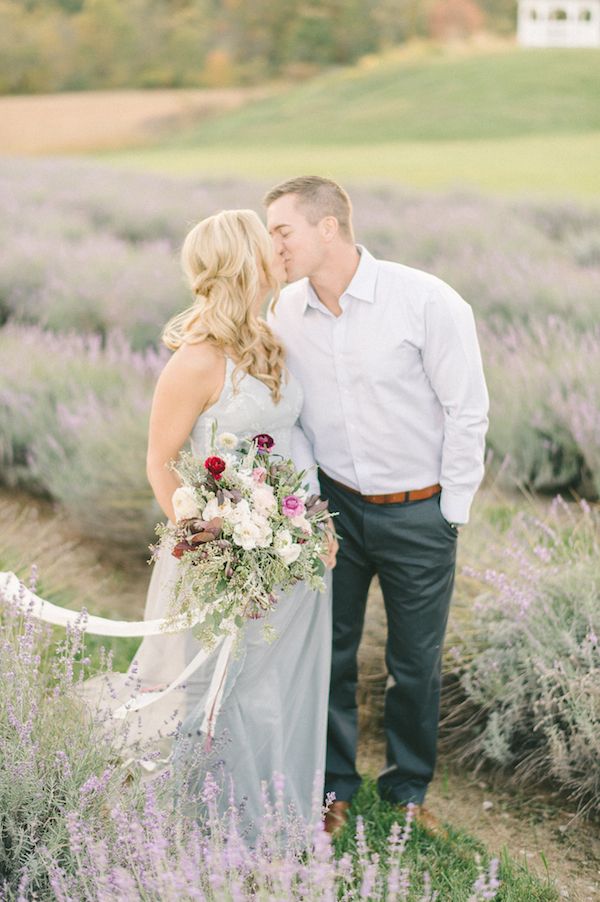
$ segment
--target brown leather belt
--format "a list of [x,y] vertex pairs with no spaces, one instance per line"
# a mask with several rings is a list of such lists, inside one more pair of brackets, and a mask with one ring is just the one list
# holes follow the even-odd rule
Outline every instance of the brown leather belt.
[[411,490],[394,493],[374,495],[364,495],[357,490],[346,485],[334,479],[320,469],[320,472],[331,482],[343,490],[358,496],[363,500],[369,503],[376,504],[381,504],[402,503],[423,500],[433,497],[441,492],[441,484],[436,484],[417,490]]

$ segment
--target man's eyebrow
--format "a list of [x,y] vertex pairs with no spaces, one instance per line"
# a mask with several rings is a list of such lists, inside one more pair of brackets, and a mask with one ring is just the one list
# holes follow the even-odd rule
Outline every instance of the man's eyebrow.
[[285,228],[290,228],[290,225],[286,223],[281,223],[280,225],[274,226],[269,229],[269,231],[271,234]]

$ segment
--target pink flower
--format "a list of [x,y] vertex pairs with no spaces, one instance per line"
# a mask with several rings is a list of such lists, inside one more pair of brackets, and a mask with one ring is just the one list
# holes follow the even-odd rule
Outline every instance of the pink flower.
[[259,466],[252,469],[252,478],[257,484],[261,484],[265,482],[266,478],[267,472],[266,468]]
[[305,513],[305,504],[297,495],[287,495],[282,502],[282,512],[284,516],[291,518],[297,517]]

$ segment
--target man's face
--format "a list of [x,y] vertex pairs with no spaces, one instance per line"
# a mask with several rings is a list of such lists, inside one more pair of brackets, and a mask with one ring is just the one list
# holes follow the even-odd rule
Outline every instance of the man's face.
[[280,257],[285,267],[287,282],[292,282],[304,277],[310,277],[320,267],[327,247],[318,225],[312,225],[308,222],[296,195],[288,194],[276,199],[267,209],[267,226],[273,242],[276,255]]

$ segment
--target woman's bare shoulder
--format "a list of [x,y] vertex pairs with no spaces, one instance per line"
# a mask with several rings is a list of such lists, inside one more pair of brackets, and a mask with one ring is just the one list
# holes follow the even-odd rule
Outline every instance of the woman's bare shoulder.
[[183,343],[172,355],[165,368],[170,370],[173,375],[178,374],[184,376],[189,375],[206,377],[211,376],[218,377],[223,368],[225,357],[222,351],[210,342],[203,341],[196,343]]

